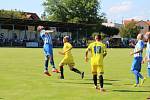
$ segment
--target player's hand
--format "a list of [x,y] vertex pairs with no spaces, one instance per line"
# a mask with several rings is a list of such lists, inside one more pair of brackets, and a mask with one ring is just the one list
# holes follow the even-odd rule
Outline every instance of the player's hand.
[[145,62],[143,59],[141,63],[144,64]]
[[85,61],[88,62],[89,58],[88,60],[88,57],[85,57]]
[[150,62],[150,59],[145,60],[148,62]]
[[135,53],[131,52],[130,51],[130,55],[133,55]]
[[58,53],[62,55],[65,55],[65,53],[59,51]]

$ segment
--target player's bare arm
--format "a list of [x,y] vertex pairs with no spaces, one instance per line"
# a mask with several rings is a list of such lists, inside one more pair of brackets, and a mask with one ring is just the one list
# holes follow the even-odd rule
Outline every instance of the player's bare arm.
[[73,47],[70,48],[63,52],[65,53],[71,50],[72,48]]
[[88,62],[88,55],[89,49],[87,49],[85,55],[85,61]]
[[72,49],[73,48],[70,48],[64,52],[59,51],[58,53],[62,55],[66,55],[64,54]]
[[130,56],[131,55],[142,52],[144,50],[142,49],[140,50],[139,50],[135,52],[130,52]]
[[60,51],[58,53],[61,55],[65,55],[65,53]]
[[103,56],[104,58],[107,54],[107,51],[105,49]]
[[55,31],[53,30],[46,30],[45,33],[53,33]]

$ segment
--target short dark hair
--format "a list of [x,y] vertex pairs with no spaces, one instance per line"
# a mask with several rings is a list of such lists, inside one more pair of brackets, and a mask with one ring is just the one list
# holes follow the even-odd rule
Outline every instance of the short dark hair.
[[99,39],[97,40],[101,40],[101,35],[99,34],[95,36]]

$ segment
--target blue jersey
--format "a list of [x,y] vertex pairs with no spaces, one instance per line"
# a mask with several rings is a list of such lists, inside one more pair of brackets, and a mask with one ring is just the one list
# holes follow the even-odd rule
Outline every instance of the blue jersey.
[[134,52],[136,52],[140,50],[142,50],[141,52],[134,54],[134,57],[142,57],[143,47],[144,49],[144,42],[141,40],[139,40],[135,46]]
[[42,30],[40,33],[40,35],[44,42],[44,46],[45,44],[49,44],[52,45],[52,39],[50,34],[45,34],[45,30]]
[[[146,55],[148,60],[150,60],[150,42],[147,42]],[[148,62],[148,66],[146,67],[150,68],[150,62]]]

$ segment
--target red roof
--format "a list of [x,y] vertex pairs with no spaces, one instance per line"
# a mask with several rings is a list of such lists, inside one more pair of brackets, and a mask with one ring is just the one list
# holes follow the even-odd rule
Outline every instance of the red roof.
[[38,20],[40,20],[39,16],[35,13],[27,12],[25,12],[26,16],[27,19]]
[[[135,23],[141,22],[133,19],[130,20],[124,20],[124,25],[126,25],[132,22],[137,22]],[[147,21],[142,21],[144,22],[150,26],[150,21],[149,20]]]
[[150,27],[150,21],[146,21],[146,24],[147,22]]
[[124,25],[126,25],[132,22],[139,22],[133,19],[128,19],[130,20],[124,20]]

